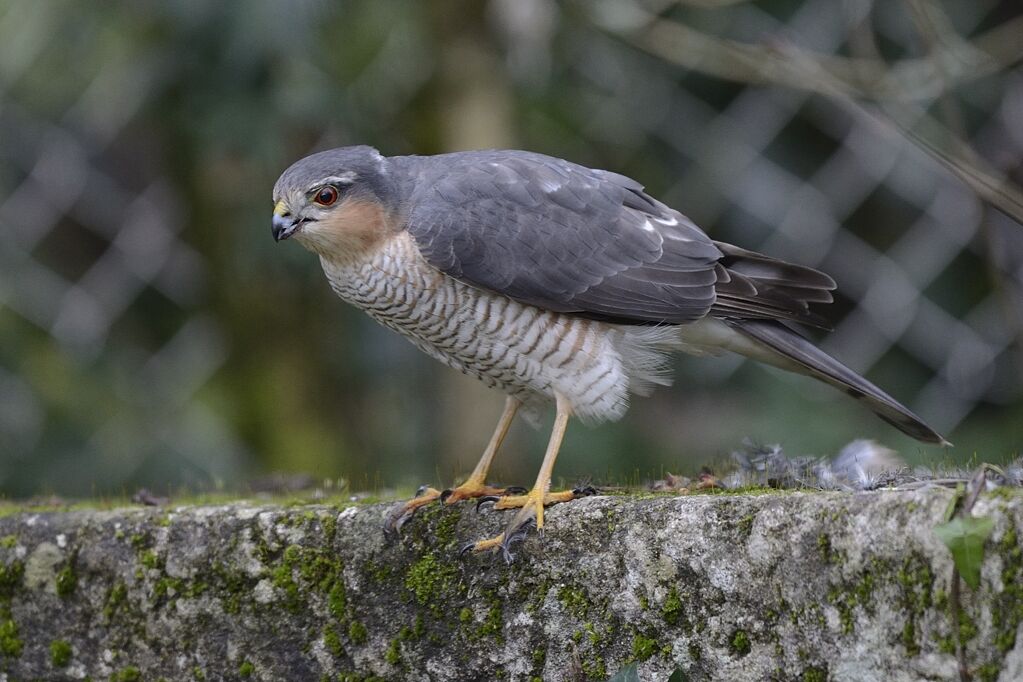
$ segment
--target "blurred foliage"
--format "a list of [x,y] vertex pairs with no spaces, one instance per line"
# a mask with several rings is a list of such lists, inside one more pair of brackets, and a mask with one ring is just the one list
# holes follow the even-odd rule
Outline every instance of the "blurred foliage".
[[[904,143],[850,136],[856,118],[819,97],[714,77],[675,65],[642,46],[643,24],[653,15],[714,35],[755,42],[774,34],[842,55],[852,49],[845,36],[868,22],[860,11],[836,18],[833,3],[774,1],[707,9],[669,2],[552,2],[536,0],[405,2],[144,1],[116,3],[23,0],[0,5],[0,307],[0,488],[8,494],[117,492],[142,484],[158,490],[232,486],[264,470],[293,470],[349,479],[356,489],[430,480],[445,485],[472,466],[500,410],[501,399],[434,363],[332,296],[313,257],[293,244],[275,245],[269,235],[270,187],[282,168],[314,149],[365,142],[390,155],[507,146],[531,149],[632,175],[717,237],[839,271],[868,252],[846,248],[863,243],[884,252],[899,247],[911,227],[945,205],[921,187],[900,187],[917,172],[923,184],[956,184],[911,149],[893,163],[917,167],[866,193],[841,222],[847,231],[823,244],[776,230],[771,209],[758,214],[750,206],[788,204],[824,221],[829,208],[776,193],[789,184],[750,181],[819,177],[839,155],[873,154],[871,145]],[[640,401],[623,422],[594,429],[572,426],[557,471],[568,478],[640,477],[720,459],[746,437],[784,443],[789,451],[833,452],[853,437],[874,436],[913,455],[924,450],[827,388],[725,359],[678,361],[676,387]],[[947,417],[959,455],[1009,456],[1023,440],[1018,312],[1005,316],[1001,389],[971,396],[966,418]],[[985,242],[1004,228],[987,222],[923,293],[951,316],[965,319],[990,295],[1021,282],[991,251],[1018,253],[1019,241]],[[848,350],[865,338],[882,345],[870,377],[908,401],[948,369],[920,359],[919,343],[900,344],[904,333],[933,337],[941,332],[884,321],[843,338]],[[993,130],[991,120],[1009,109],[1007,82],[1023,97],[1018,66],[964,87],[957,95],[967,131]],[[495,467],[496,477],[518,484],[532,479],[547,434],[517,425]],[[873,20],[885,59],[922,51],[909,18],[880,5]],[[1016,17],[1013,2],[947,3],[949,14],[965,34]],[[97,295],[110,252],[126,254],[118,266],[136,286],[119,308]],[[138,241],[117,242],[150,211],[167,229],[162,242],[140,228]],[[854,291],[836,303],[833,315],[875,314]],[[1006,173],[1019,173],[1020,140],[988,141],[1005,152]],[[66,330],[88,329],[93,297],[112,310],[92,336]],[[759,128],[774,130],[758,150],[750,142]],[[735,200],[736,190],[758,195],[753,203]]]

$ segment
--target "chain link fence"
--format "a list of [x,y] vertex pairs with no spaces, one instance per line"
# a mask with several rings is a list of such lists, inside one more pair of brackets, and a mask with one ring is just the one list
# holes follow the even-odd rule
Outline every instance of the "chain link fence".
[[[346,473],[418,453],[415,476],[445,466],[447,402],[421,400],[441,372],[397,340],[334,306],[307,257],[268,250],[269,187],[280,168],[315,147],[369,141],[388,153],[441,151],[462,141],[443,132],[472,114],[465,81],[483,81],[480,139],[511,143],[631,174],[720,239],[821,268],[840,283],[835,332],[821,340],[825,348],[889,388],[939,429],[1004,450],[1019,446],[1023,416],[1023,233],[1013,187],[1023,168],[1023,69],[1001,31],[1021,26],[1021,11],[1010,2],[887,3],[814,1],[751,3],[733,1],[552,3],[546,0],[496,0],[485,5],[377,3],[321,4],[144,2],[101,8],[64,2],[14,2],[0,8],[0,489],[24,495],[41,489],[112,492],[137,483],[212,485],[263,466],[302,466],[332,452]],[[577,447],[607,451],[596,463],[608,467],[622,442],[641,432],[653,455],[633,463],[656,467],[660,455],[677,452],[681,421],[692,452],[719,452],[782,411],[765,407],[801,393],[801,411],[825,398],[796,379],[764,382],[735,359],[682,364],[678,387],[644,403],[638,415]],[[728,423],[700,419],[712,402]],[[795,414],[782,427],[801,432],[807,415]],[[466,44],[486,59],[462,60]],[[767,397],[751,405],[752,389]]]

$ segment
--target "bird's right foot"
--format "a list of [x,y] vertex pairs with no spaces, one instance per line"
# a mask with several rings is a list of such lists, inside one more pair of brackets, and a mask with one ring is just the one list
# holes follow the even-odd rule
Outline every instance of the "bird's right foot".
[[478,498],[484,498],[488,500],[496,500],[506,496],[517,496],[525,493],[526,489],[518,486],[498,487],[491,486],[479,481],[469,481],[454,488],[441,491],[426,485],[421,486],[413,498],[395,507],[389,515],[384,527],[385,534],[390,537],[397,537],[401,529],[408,521],[412,519],[419,509],[439,499],[444,505],[450,505],[462,500]]
[[442,492],[429,486],[423,485],[417,491],[416,495],[410,500],[395,507],[388,516],[384,526],[385,535],[392,537],[397,537],[401,529],[416,513],[422,507],[442,497]]
[[483,482],[470,479],[461,485],[454,488],[443,491],[440,496],[440,500],[447,506],[463,500],[487,497],[499,498],[504,496],[525,494],[526,489],[518,486],[500,487],[491,486]]

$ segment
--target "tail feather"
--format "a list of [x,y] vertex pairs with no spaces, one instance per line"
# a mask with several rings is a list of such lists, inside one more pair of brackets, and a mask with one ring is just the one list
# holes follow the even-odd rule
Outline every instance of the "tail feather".
[[936,443],[946,446],[951,445],[947,440],[927,425],[915,414],[879,388],[844,365],[780,322],[765,320],[732,320],[724,321],[736,331],[780,357],[762,353],[751,354],[757,359],[786,369],[800,371],[830,384],[863,403],[879,417],[904,433],[922,442]]

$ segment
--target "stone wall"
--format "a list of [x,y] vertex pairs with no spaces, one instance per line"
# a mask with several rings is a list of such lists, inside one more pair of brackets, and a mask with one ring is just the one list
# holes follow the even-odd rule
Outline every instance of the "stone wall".
[[390,504],[287,506],[241,502],[223,505],[9,513],[0,522],[0,665],[10,679],[231,680],[604,680],[635,660],[642,680],[665,680],[678,669],[690,680],[891,680],[958,679],[957,645],[966,668],[979,680],[1023,680],[1023,563],[1017,541],[1023,516],[1023,497],[1014,491],[982,495],[973,512],[995,519],[976,592],[963,586],[955,616],[950,553],[934,534],[953,492],[934,487],[910,492],[714,494],[683,496],[595,496],[547,510],[545,537],[529,536],[511,566],[496,556],[457,556],[462,542],[497,533],[508,517],[499,512],[476,514],[472,505],[427,508],[405,526],[401,542],[388,542],[380,530]]

